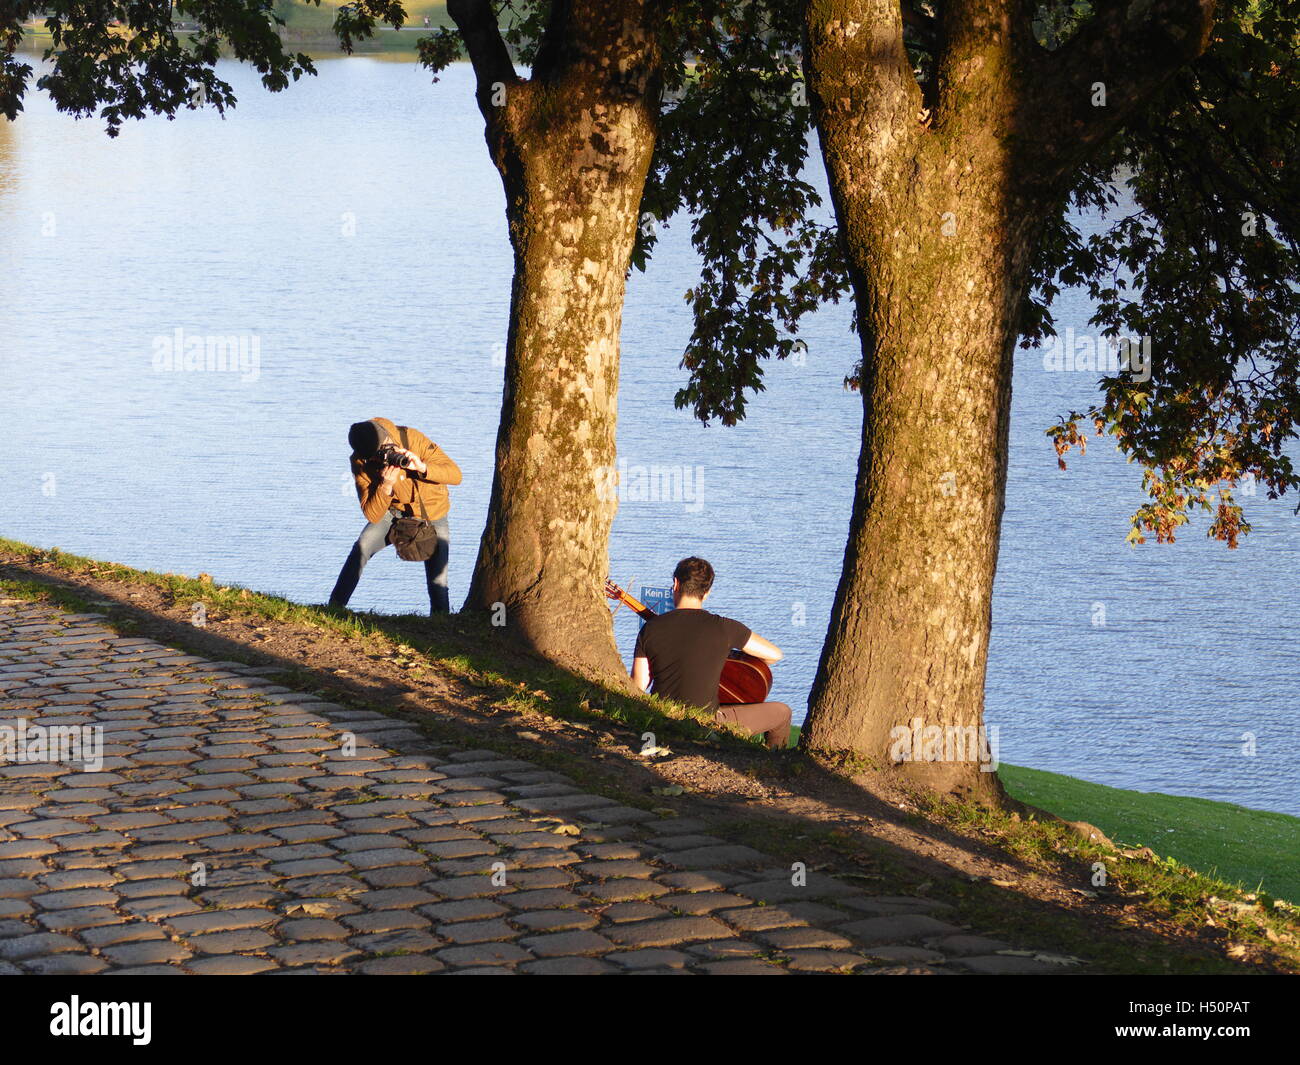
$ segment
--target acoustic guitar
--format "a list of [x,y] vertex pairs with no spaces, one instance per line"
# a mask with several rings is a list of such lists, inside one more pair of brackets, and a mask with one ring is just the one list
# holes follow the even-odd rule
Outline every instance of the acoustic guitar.
[[[766,702],[773,680],[770,667],[767,662],[733,648],[723,666],[719,682],[718,699],[721,705],[748,704]],[[605,581],[604,594],[611,599],[622,602],[644,619],[649,620],[657,616],[654,610],[642,603],[609,579]]]

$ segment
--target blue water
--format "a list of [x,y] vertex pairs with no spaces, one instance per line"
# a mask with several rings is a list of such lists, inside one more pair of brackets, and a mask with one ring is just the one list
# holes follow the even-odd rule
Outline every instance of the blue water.
[[[0,457],[0,535],[147,568],[195,574],[320,603],[362,522],[346,471],[348,423],[380,414],[423,429],[463,465],[465,484],[453,490],[452,602],[465,595],[490,490],[510,278],[501,186],[486,154],[467,67],[453,67],[436,86],[410,63],[357,58],[319,63],[320,75],[272,97],[245,70],[228,68],[242,102],[226,121],[202,112],[130,125],[115,143],[93,122],[72,122],[35,94],[17,124],[0,124],[0,351],[5,449]],[[1008,494],[988,677],[988,721],[999,726],[1002,759],[1131,788],[1189,794],[1300,814],[1300,730],[1290,629],[1299,609],[1300,523],[1288,502],[1245,499],[1255,530],[1235,552],[1205,539],[1203,523],[1184,531],[1175,546],[1126,546],[1127,516],[1142,499],[1137,472],[1101,441],[1062,474],[1042,429],[1095,394],[1095,373],[1048,373],[1032,350],[1017,357]],[[842,559],[860,431],[861,401],[841,386],[858,353],[846,306],[826,308],[806,327],[807,362],[773,364],[741,427],[702,427],[671,405],[691,318],[682,297],[696,267],[684,220],[668,226],[649,273],[631,277],[624,323],[619,448],[629,466],[702,469],[703,503],[623,500],[612,537],[612,576],[635,587],[665,583],[678,557],[702,553],[719,571],[711,607],[740,618],[786,649],[773,692],[803,714]],[[242,336],[258,361],[245,372],[167,372],[157,354],[179,328],[185,336]],[[353,606],[395,612],[424,607],[421,573],[385,552],[367,569]],[[1058,326],[1087,330],[1087,299],[1067,292],[1057,304]],[[636,623],[623,611],[615,628],[629,654]],[[1243,735],[1255,736],[1256,755],[1242,754]]]

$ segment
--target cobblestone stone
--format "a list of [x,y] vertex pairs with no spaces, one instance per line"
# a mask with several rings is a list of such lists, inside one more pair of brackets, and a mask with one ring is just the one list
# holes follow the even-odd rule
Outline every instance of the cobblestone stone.
[[694,960],[690,956],[679,951],[655,948],[646,948],[607,955],[605,959],[626,970],[642,970],[660,968],[683,968]]
[[167,939],[168,937],[162,928],[155,924],[142,921],[123,923],[118,923],[87,929],[80,933],[79,938],[94,949],[132,942]]
[[151,940],[121,944],[105,947],[102,951],[103,955],[117,965],[130,967],[183,961],[191,955],[190,950],[180,944],[167,940]]
[[526,937],[520,941],[520,945],[539,958],[575,955],[597,955],[616,950],[615,944],[600,934],[587,930],[573,930]]
[[206,933],[227,931],[265,926],[275,920],[276,916],[272,911],[263,909],[237,909],[206,912],[175,917],[167,922],[176,933],[187,937]]
[[498,941],[506,941],[514,938],[519,934],[503,919],[490,919],[481,921],[466,921],[437,925],[439,934],[450,942],[458,944],[473,944]]
[[42,893],[32,896],[32,902],[41,910],[56,910],[77,908],[94,905],[114,905],[118,898],[114,892],[98,888],[83,888]]
[[121,919],[112,908],[97,906],[61,910],[39,914],[38,923],[47,930],[58,932],[75,932],[94,927],[118,923]]
[[475,945],[455,946],[438,951],[436,957],[447,965],[462,967],[508,965],[523,961],[532,960],[530,955],[520,947],[509,943],[484,943]]
[[789,968],[795,971],[814,972],[833,972],[850,971],[863,965],[867,960],[862,955],[840,951],[816,949],[785,951],[789,960]]
[[511,919],[514,924],[531,931],[543,932],[555,932],[593,928],[601,921],[594,915],[572,910],[535,910],[515,915]]
[[732,932],[726,925],[716,919],[705,917],[683,917],[632,923],[614,927],[608,930],[609,937],[624,947],[660,947],[702,940],[712,940],[729,936]]
[[44,932],[0,940],[0,959],[7,961],[20,961],[40,956],[79,950],[80,946],[77,940],[69,936],[56,933]]
[[258,951],[275,944],[276,940],[270,935],[258,929],[248,928],[227,932],[215,932],[184,937],[186,944],[199,953],[219,955],[243,951]]
[[441,941],[426,931],[417,929],[402,929],[383,933],[367,934],[356,936],[351,940],[352,944],[366,953],[377,954],[393,953],[399,951],[413,953],[422,953],[441,945]]
[[432,957],[407,955],[375,958],[361,962],[356,967],[359,972],[369,974],[392,975],[418,975],[439,972],[447,967]]
[[357,956],[360,952],[344,943],[312,942],[270,948],[268,953],[277,959],[282,965],[289,966],[312,965],[337,965]]
[[324,918],[304,918],[284,921],[277,926],[277,933],[285,942],[292,942],[346,939],[351,934],[348,929],[334,921]]
[[185,963],[185,968],[192,973],[203,975],[250,975],[264,972],[277,968],[277,961],[247,955],[233,954],[194,958]]
[[706,973],[716,975],[790,975],[786,971],[776,964],[759,960],[727,960],[703,964],[699,969]]
[[39,975],[89,975],[101,972],[107,968],[107,962],[100,958],[85,954],[62,954],[36,958],[24,963],[27,971]]
[[952,925],[922,914],[911,914],[872,918],[839,926],[838,931],[851,936],[859,942],[868,945],[911,941],[926,936],[957,934],[962,931]]
[[431,923],[429,919],[410,911],[393,910],[357,914],[341,917],[342,922],[356,933],[376,933],[391,932],[403,929],[418,929],[428,927]]

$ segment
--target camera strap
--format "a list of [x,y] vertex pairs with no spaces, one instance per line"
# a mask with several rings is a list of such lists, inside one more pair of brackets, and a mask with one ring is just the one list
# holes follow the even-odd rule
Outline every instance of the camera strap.
[[[415,489],[415,500],[419,508],[421,520],[428,523],[427,512],[423,503],[420,490],[420,486],[417,482]],[[407,427],[403,426],[398,426],[399,437],[403,448],[408,451],[410,450],[407,435]]]

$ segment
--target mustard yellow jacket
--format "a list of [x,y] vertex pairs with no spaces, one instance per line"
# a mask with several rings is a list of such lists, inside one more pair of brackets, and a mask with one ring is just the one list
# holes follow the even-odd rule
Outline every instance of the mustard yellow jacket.
[[390,498],[380,491],[382,468],[378,463],[363,461],[353,452],[350,464],[362,510],[368,522],[378,521],[390,508],[397,508],[407,515],[422,516],[416,504],[417,496],[423,503],[428,520],[436,520],[446,515],[451,507],[447,485],[459,485],[462,480],[462,472],[455,462],[423,433],[410,427],[399,427],[388,418],[373,418],[374,422],[384,429],[392,443],[402,447],[400,428],[405,429],[407,447],[429,467],[424,474],[401,470],[394,486],[394,494]]

